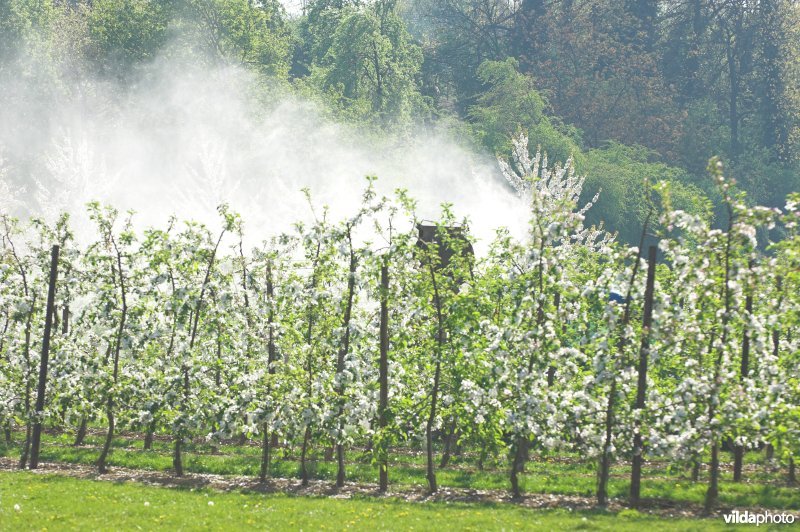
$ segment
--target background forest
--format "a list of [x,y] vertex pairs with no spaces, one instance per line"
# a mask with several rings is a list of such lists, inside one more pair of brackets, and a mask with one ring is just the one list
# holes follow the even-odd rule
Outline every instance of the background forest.
[[[673,200],[686,210],[711,215],[719,203],[705,169],[712,154],[725,160],[726,170],[753,203],[779,207],[788,192],[800,189],[800,4],[790,0],[695,0],[655,1],[559,0],[323,0],[281,3],[275,0],[96,0],[92,1],[0,0],[0,79],[6,80],[0,99],[5,121],[47,123],[47,117],[21,111],[31,99],[87,92],[86,78],[125,91],[147,82],[153,61],[165,57],[203,66],[238,64],[257,74],[263,99],[287,92],[317,102],[334,121],[352,123],[367,139],[390,136],[400,142],[425,127],[445,130],[478,153],[509,155],[512,136],[521,129],[555,161],[573,157],[578,173],[587,177],[583,200],[603,191],[587,222],[603,221],[625,241],[635,242],[645,214],[642,199],[646,180],[672,182]],[[8,179],[21,185],[37,163],[11,159]],[[16,142],[30,141],[17,134]]]

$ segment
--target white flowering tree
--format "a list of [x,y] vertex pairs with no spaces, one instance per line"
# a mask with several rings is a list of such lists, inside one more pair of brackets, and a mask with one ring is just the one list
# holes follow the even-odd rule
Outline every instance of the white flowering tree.
[[170,263],[165,267],[171,274],[170,299],[169,303],[175,325],[175,334],[172,356],[165,365],[164,377],[167,393],[165,397],[165,420],[170,426],[174,444],[173,467],[178,476],[183,476],[183,445],[192,434],[196,434],[201,428],[204,415],[202,409],[202,389],[197,385],[207,385],[207,359],[204,347],[205,315],[212,286],[217,280],[218,253],[223,237],[235,226],[236,218],[224,205],[220,209],[223,227],[215,237],[206,226],[195,223],[187,223],[184,229],[171,237],[163,258]]
[[302,336],[296,325],[300,307],[295,298],[301,287],[293,273],[293,254],[297,241],[284,235],[264,243],[261,247],[254,250],[250,269],[251,283],[255,298],[252,302],[254,309],[254,327],[258,331],[256,341],[261,347],[255,351],[258,359],[252,366],[248,378],[251,388],[256,391],[254,400],[250,402],[247,418],[254,434],[260,433],[262,438],[262,449],[260,478],[263,482],[269,476],[273,450],[280,441],[287,441],[292,435],[291,429],[296,405],[290,398],[296,398],[292,393],[296,385],[294,363],[289,357],[293,347],[302,341]]
[[90,217],[97,226],[98,240],[90,246],[84,256],[85,270],[89,278],[87,292],[90,299],[86,304],[88,325],[96,332],[96,345],[104,346],[105,352],[97,366],[98,378],[95,383],[95,396],[105,413],[107,422],[107,434],[103,448],[97,462],[99,473],[107,472],[106,464],[113,440],[121,392],[120,376],[124,350],[126,355],[130,353],[131,341],[126,326],[131,298],[130,290],[136,258],[132,251],[135,236],[132,230],[130,217],[122,220],[120,225],[118,211],[111,207],[102,207],[97,202],[89,205]]
[[740,480],[743,450],[762,442],[769,429],[768,406],[779,399],[776,381],[781,379],[770,340],[771,332],[768,326],[770,299],[759,297],[770,290],[770,261],[760,254],[757,233],[760,227],[771,228],[774,224],[775,213],[769,209],[747,206],[743,196],[734,193],[733,182],[723,177],[721,163],[713,160],[709,167],[723,196],[728,215],[724,229],[714,228],[708,220],[677,210],[665,209],[663,224],[667,232],[660,244],[667,260],[671,264],[676,305],[672,308],[672,320],[681,324],[677,342],[664,351],[674,360],[680,361],[678,378],[673,384],[671,396],[663,399],[662,408],[663,416],[650,440],[664,453],[669,447],[679,457],[695,462],[695,479],[700,458],[707,449],[711,450],[709,482],[705,505],[708,511],[717,504],[720,471],[719,454],[723,441],[732,440],[735,450],[735,479]]
[[[326,444],[333,445],[332,437],[324,432],[324,423],[329,405],[326,400],[333,395],[338,329],[341,324],[337,310],[342,294],[339,271],[340,265],[337,260],[338,244],[335,231],[328,219],[327,207],[319,217],[313,208],[314,222],[308,226],[301,224],[296,225],[302,255],[297,274],[300,278],[295,295],[302,307],[299,313],[299,325],[303,340],[295,345],[293,357],[298,386],[290,399],[296,406],[294,421],[294,433],[302,436],[300,463],[302,484],[307,485],[309,481],[308,457],[312,440],[321,437]],[[311,205],[310,192],[306,191],[307,197]]]
[[511,435],[511,487],[515,497],[520,496],[519,475],[527,458],[531,442],[552,448],[565,440],[566,426],[569,409],[564,409],[565,403],[575,401],[573,393],[585,356],[579,343],[567,341],[568,320],[580,314],[582,303],[581,284],[592,282],[594,255],[607,254],[612,237],[600,229],[583,227],[584,215],[596,198],[579,209],[578,204],[584,180],[576,176],[570,160],[563,166],[548,168],[546,157],[538,153],[530,159],[527,136],[521,135],[514,141],[511,161],[498,160],[504,176],[530,208],[529,236],[525,242],[517,243],[506,237],[494,255],[502,266],[503,281],[498,289],[504,300],[495,318],[484,325],[492,336],[491,348],[502,365],[494,370],[505,385],[500,395],[504,397],[507,419],[507,428]]
[[[34,411],[33,396],[36,374],[39,362],[39,347],[42,336],[41,320],[42,302],[47,285],[48,251],[40,245],[43,240],[36,227],[32,227],[33,237],[28,241],[18,221],[3,213],[1,221],[3,250],[4,275],[8,290],[4,294],[5,321],[3,343],[4,349],[3,372],[7,387],[3,394],[5,419],[3,424],[9,429],[13,420],[15,424],[25,426],[26,432],[19,464],[20,469],[26,466],[30,449],[31,431],[37,415],[43,414]],[[45,225],[37,224],[39,230]]]
[[785,234],[784,238],[775,244],[776,257],[771,266],[772,280],[764,308],[768,327],[771,332],[772,355],[777,361],[778,367],[772,380],[772,394],[777,396],[769,406],[770,430],[766,440],[779,452],[779,458],[786,463],[788,470],[787,481],[794,486],[797,482],[796,464],[800,459],[800,377],[800,336],[796,332],[796,325],[800,319],[800,301],[796,296],[800,291],[800,194],[793,194],[787,200],[784,211],[781,216],[781,224]]

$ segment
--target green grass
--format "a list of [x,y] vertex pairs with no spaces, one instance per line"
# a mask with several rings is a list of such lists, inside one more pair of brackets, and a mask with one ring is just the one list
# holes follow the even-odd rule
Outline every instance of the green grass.
[[699,520],[658,518],[627,511],[616,514],[596,512],[571,512],[564,510],[532,510],[506,504],[492,505],[430,503],[408,503],[386,499],[362,498],[350,500],[251,493],[159,488],[131,483],[114,483],[24,472],[0,472],[0,530],[149,530],[158,529],[181,530],[242,530],[246,529],[293,530],[437,530],[640,530],[648,528],[678,530],[727,530],[721,518]]
[[[528,463],[521,484],[526,492],[568,495],[593,496],[596,488],[596,471],[594,461],[585,461],[573,456],[566,462],[563,457],[538,457]],[[783,471],[773,472],[760,465],[756,470],[746,471],[746,483],[733,483],[724,472],[721,484],[720,502],[727,507],[757,507],[800,510],[800,489],[785,486],[782,479]],[[249,445],[220,445],[218,454],[211,454],[211,447],[203,443],[187,444],[184,462],[188,472],[230,475],[257,476],[260,468],[260,448]],[[691,482],[687,469],[671,469],[667,462],[653,462],[644,469],[642,497],[702,504],[706,489],[706,481]],[[455,457],[450,467],[437,470],[437,480],[441,487],[507,490],[509,485],[506,464],[488,464],[484,471],[477,468],[475,457],[468,454],[461,457]],[[108,464],[127,468],[167,471],[172,467],[171,445],[169,441],[156,440],[152,451],[143,451],[141,439],[126,436],[117,436]],[[42,461],[94,464],[104,437],[100,435],[87,435],[85,447],[77,448],[71,446],[73,434],[44,434],[41,455]],[[424,455],[397,451],[392,456],[389,473],[392,486],[400,489],[426,485]],[[352,449],[348,451],[347,475],[350,482],[377,483],[378,468],[370,462],[368,453]],[[626,497],[629,489],[629,465],[619,462],[612,469],[609,492],[612,497]],[[299,478],[299,463],[294,456],[281,456],[281,450],[273,461],[271,475],[282,478]],[[308,465],[313,479],[334,481],[336,475],[336,463],[323,461],[319,455]],[[0,442],[0,456],[19,457],[19,444],[6,446]],[[761,464],[764,453],[748,453],[746,464]],[[15,434],[18,443],[23,434]]]

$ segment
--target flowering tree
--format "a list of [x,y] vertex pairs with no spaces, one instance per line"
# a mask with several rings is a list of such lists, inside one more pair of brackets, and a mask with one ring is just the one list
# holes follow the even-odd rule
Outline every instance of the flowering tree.
[[768,414],[771,419],[767,441],[779,451],[779,457],[787,463],[789,484],[797,484],[796,464],[800,458],[800,380],[797,376],[800,372],[800,338],[792,333],[792,327],[800,318],[800,301],[790,294],[798,294],[800,278],[800,194],[792,194],[788,199],[780,220],[786,235],[783,240],[773,245],[778,254],[771,265],[772,279],[765,309],[767,326],[771,332],[771,341],[773,360],[777,360],[778,367],[772,387],[777,392]]
[[512,436],[511,488],[515,497],[520,496],[518,475],[523,469],[531,440],[551,448],[564,440],[566,413],[563,402],[574,401],[571,392],[584,356],[577,346],[569,347],[565,335],[568,316],[581,313],[580,284],[581,279],[591,282],[592,255],[607,253],[612,238],[600,229],[583,227],[583,216],[597,198],[578,210],[577,205],[584,179],[576,177],[570,160],[562,167],[548,168],[546,158],[537,153],[532,160],[529,155],[527,138],[523,135],[514,140],[512,161],[499,161],[505,177],[531,208],[528,240],[523,243],[514,243],[506,236],[501,247],[495,254],[504,268],[502,285],[499,289],[506,299],[502,319],[486,325],[493,334],[491,348],[497,350],[502,366],[495,371],[504,376],[508,429]]
[[[697,463],[704,449],[711,449],[710,477],[705,506],[708,511],[716,505],[720,470],[719,453],[723,439],[732,437],[736,446],[738,478],[741,474],[741,449],[761,440],[762,424],[757,422],[768,414],[757,405],[769,405],[775,397],[775,357],[769,346],[769,335],[764,314],[757,315],[753,303],[758,281],[766,276],[765,259],[758,254],[757,228],[772,226],[775,212],[768,209],[746,206],[743,196],[734,194],[733,183],[724,177],[720,163],[712,161],[709,168],[723,196],[728,216],[725,230],[713,228],[708,221],[681,211],[665,209],[664,220],[668,238],[663,239],[661,246],[673,268],[675,286],[681,293],[680,306],[674,308],[673,319],[683,324],[681,338],[673,347],[693,353],[686,364],[683,378],[674,383],[673,399],[664,399],[667,409],[675,403],[681,406],[666,413],[666,421],[674,427],[661,433],[674,433],[672,444]],[[698,247],[706,251],[697,254]]]

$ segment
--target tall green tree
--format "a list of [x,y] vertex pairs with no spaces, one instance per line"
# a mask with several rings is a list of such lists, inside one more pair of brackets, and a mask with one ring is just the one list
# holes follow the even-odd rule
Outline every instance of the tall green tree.
[[475,97],[483,88],[477,76],[477,70],[484,61],[501,61],[510,55],[509,49],[512,43],[510,39],[515,12],[512,3],[499,0],[419,0],[417,9],[421,13],[419,27],[425,37],[426,65],[432,77],[439,81],[433,91],[440,93],[445,92],[444,83],[452,87],[455,98],[453,105],[458,112],[465,113]]
[[314,75],[323,90],[334,95],[343,108],[352,110],[363,119],[378,124],[403,123],[422,110],[424,106],[415,82],[423,60],[421,49],[413,42],[393,1],[385,0],[362,7],[351,7],[341,10],[341,19],[332,36],[330,46],[316,67]]
[[249,0],[186,0],[186,14],[199,31],[200,40],[206,51],[217,57],[252,67],[261,72],[283,78],[288,75],[292,48],[291,32],[286,23],[284,9],[278,0],[264,0],[257,2]]
[[134,66],[154,59],[169,37],[169,25],[174,13],[174,3],[148,0],[99,0],[92,3],[87,12],[88,29],[90,38],[90,56],[99,71],[108,75],[122,77]]
[[478,68],[477,77],[485,85],[485,90],[477,95],[476,104],[470,107],[469,115],[483,144],[493,152],[508,152],[511,146],[511,140],[520,129],[525,130],[532,143],[540,146],[554,159],[564,161],[570,157],[579,155],[580,148],[574,139],[559,130],[553,120],[545,114],[547,103],[544,97],[536,90],[533,78],[518,71],[518,62],[511,57],[503,61],[486,61]]

